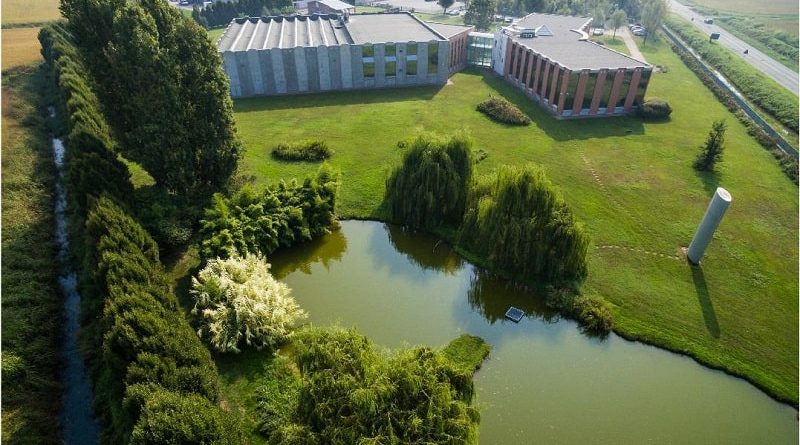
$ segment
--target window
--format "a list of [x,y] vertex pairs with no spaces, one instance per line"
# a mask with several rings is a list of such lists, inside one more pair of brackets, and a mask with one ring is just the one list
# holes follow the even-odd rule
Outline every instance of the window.
[[613,87],[613,83],[615,71],[609,70],[606,76],[599,104],[599,108],[607,108],[610,97],[611,91]]
[[645,92],[651,76],[652,70],[643,70],[637,89],[637,91],[634,102],[634,106],[638,106],[643,103]]
[[407,56],[416,56],[418,53],[418,48],[416,43],[408,43],[406,47],[406,52]]
[[396,66],[396,61],[387,61],[385,64],[385,76],[396,76],[397,69]]
[[415,60],[407,60],[406,65],[406,74],[409,75],[416,75],[417,73],[417,61]]
[[375,66],[374,62],[364,62],[363,64],[363,68],[364,78],[374,78],[375,74]]
[[571,110],[574,105],[574,100],[580,75],[579,72],[572,72],[569,78],[569,82],[567,87],[564,108],[566,110]]
[[633,70],[626,70],[624,74],[623,81],[621,85],[617,102],[615,106],[620,107],[624,106],[625,101],[627,97],[631,83],[633,75]]
[[439,60],[438,53],[439,46],[438,42],[432,42],[428,44],[428,68],[427,70],[428,74],[436,74],[438,71],[438,64]]
[[596,84],[598,73],[594,72],[590,72],[585,87],[583,100],[581,108],[584,109],[589,109],[592,101],[593,94]]
[[362,57],[365,58],[373,58],[374,56],[374,47],[371,45],[366,45],[362,47]]

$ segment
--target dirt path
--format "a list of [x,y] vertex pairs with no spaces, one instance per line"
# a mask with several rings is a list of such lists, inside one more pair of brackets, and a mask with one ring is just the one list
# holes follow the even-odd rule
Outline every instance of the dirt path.
[[626,27],[621,27],[616,33],[621,36],[623,40],[626,45],[631,56],[639,61],[646,62],[646,60],[643,55],[640,51],[630,32],[630,30]]

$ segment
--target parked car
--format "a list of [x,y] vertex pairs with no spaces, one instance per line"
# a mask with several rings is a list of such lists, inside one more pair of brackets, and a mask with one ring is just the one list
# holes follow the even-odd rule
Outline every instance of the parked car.
[[633,29],[632,34],[635,36],[643,36],[647,35],[647,31],[643,28],[638,28],[634,30]]
[[596,36],[600,36],[604,34],[604,29],[600,27],[597,27],[592,29],[592,35]]
[[460,12],[458,9],[454,9],[449,11],[448,10],[447,15],[455,16],[458,16]]
[[702,21],[706,24],[713,24],[714,22],[713,18],[706,18]]
[[629,29],[633,30],[635,28],[643,28],[643,26],[639,23],[632,23],[628,25]]

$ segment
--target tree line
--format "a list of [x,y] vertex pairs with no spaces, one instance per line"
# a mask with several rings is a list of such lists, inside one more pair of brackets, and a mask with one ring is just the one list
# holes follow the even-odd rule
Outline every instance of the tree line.
[[139,0],[135,2],[120,0],[62,0],[61,11],[97,86],[97,95],[111,129],[118,141],[118,149],[125,157],[142,165],[164,191],[180,198],[187,204],[202,202],[213,193],[225,187],[236,168],[242,149],[235,132],[228,82],[222,69],[219,55],[209,41],[205,30],[163,0]]
[[291,1],[287,0],[240,0],[236,1],[224,1],[216,2],[202,8],[195,6],[192,12],[192,18],[203,27],[210,28],[224,26],[230,23],[232,19],[240,17],[255,17],[294,13],[294,9]]
[[642,15],[643,8],[652,0],[621,0],[612,2],[608,0],[471,0],[468,5],[464,23],[475,25],[478,29],[487,30],[493,21],[495,14],[520,17],[535,12],[553,14],[581,16],[592,16],[599,27],[616,12],[621,10],[629,18],[638,20]]
[[82,296],[82,341],[89,346],[89,368],[93,383],[95,411],[104,427],[101,437],[102,443],[185,443],[189,442],[242,443],[242,438],[234,420],[216,406],[218,398],[217,377],[211,357],[184,317],[159,260],[159,247],[125,209],[132,189],[127,169],[111,150],[115,145],[99,107],[88,71],[67,30],[58,24],[43,29],[39,36],[46,65],[58,87],[56,102],[67,146],[66,177],[72,215],[73,254],[80,265],[79,286]]

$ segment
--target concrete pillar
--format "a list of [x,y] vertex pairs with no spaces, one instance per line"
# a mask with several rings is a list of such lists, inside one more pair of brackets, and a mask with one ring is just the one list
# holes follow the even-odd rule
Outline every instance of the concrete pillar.
[[352,61],[352,54],[350,45],[344,44],[339,47],[339,55],[341,75],[341,87],[345,89],[353,88]]
[[396,44],[396,57],[397,61],[396,83],[399,87],[406,84],[406,80],[407,44],[402,42]]
[[278,94],[283,94],[288,92],[287,86],[286,75],[283,62],[283,51],[279,48],[273,48],[269,50],[271,62],[273,69],[275,88],[275,92]]
[[688,260],[695,265],[699,264],[707,247],[711,241],[714,233],[731,203],[732,198],[729,192],[722,187],[718,187],[715,192],[712,198],[704,216],[689,246],[687,253]]
[[416,78],[418,84],[422,84],[426,83],[427,78],[428,60],[428,42],[419,42],[417,45],[418,48],[417,53],[417,74]]
[[352,88],[364,88],[363,58],[363,54],[362,53],[363,49],[361,45],[350,45],[350,53],[352,84]]
[[439,53],[438,70],[436,83],[441,84],[445,84],[449,76],[449,69],[448,64],[446,60],[442,60],[442,55],[448,54],[451,43],[447,40],[439,41],[438,48]]
[[247,50],[247,59],[253,86],[253,92],[257,95],[264,95],[266,92],[264,82],[264,77],[261,70],[261,65],[259,57],[259,51],[251,48],[252,49]]
[[572,116],[579,116],[582,108],[582,104],[584,97],[589,75],[589,70],[582,70],[580,75],[574,96],[574,102],[572,110]]
[[625,73],[625,69],[623,68],[617,70],[614,76],[612,87],[610,94],[607,108],[605,114],[609,115],[615,113],[616,104],[619,99],[619,95],[622,83],[623,83]]
[[229,51],[223,52],[223,58],[224,70],[227,74],[229,78],[231,96],[235,98],[241,97],[241,86],[238,73],[238,69],[235,54]]
[[332,85],[329,58],[329,50],[327,46],[321,46],[317,48],[317,59],[319,82],[319,89],[322,91],[327,91],[331,89],[331,83]]
[[559,95],[556,113],[560,115],[563,113],[565,105],[565,101],[567,94],[568,89],[571,75],[571,70],[565,69],[562,80]]
[[298,47],[293,50],[294,61],[297,80],[297,86],[299,92],[309,91],[309,84],[306,54],[303,47]]
[[264,94],[269,95],[275,94],[276,90],[274,76],[270,54],[270,51],[266,50],[259,50],[258,55],[262,76],[262,80],[264,88]]
[[375,81],[374,86],[379,88],[386,86],[385,71],[385,44],[382,43],[378,44],[373,44],[374,51],[375,69]]
[[601,69],[596,79],[595,89],[593,93],[589,114],[590,116],[596,114],[603,94],[605,90],[605,83],[607,75],[607,69]]
[[642,67],[637,67],[639,68],[635,68],[624,105],[624,112],[627,113],[632,110],[633,103],[635,99],[637,91],[642,75]]

